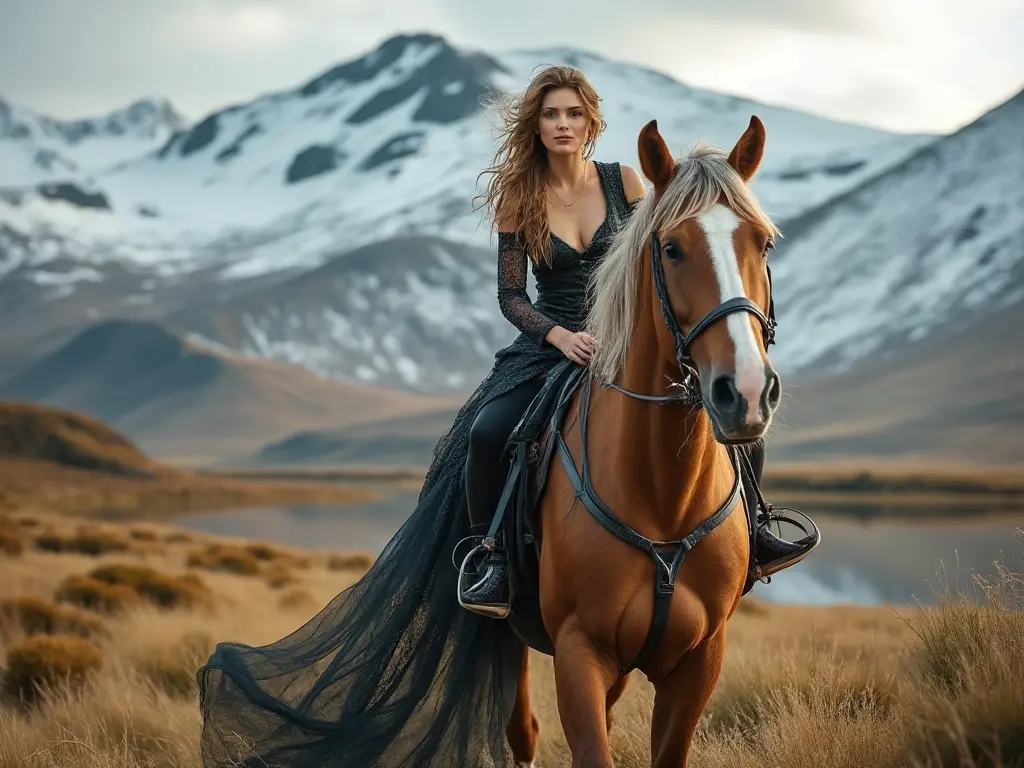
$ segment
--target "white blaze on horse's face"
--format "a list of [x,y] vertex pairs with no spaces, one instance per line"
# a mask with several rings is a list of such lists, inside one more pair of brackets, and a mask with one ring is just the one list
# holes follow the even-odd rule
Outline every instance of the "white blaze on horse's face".
[[[734,298],[747,296],[741,273],[735,243],[735,234],[742,221],[730,208],[719,204],[695,218],[705,236],[712,264],[720,292],[720,303]],[[766,384],[767,376],[759,344],[747,313],[740,312],[731,314],[724,318],[735,350],[735,388],[746,401],[745,421],[750,426],[760,422],[760,405]]]

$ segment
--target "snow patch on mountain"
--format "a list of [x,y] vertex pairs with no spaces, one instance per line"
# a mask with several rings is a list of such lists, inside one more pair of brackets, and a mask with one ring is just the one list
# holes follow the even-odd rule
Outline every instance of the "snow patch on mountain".
[[1024,124],[1024,95],[1023,91],[963,129],[924,148],[883,175],[791,223],[792,242],[781,241],[773,272],[779,328],[777,361],[785,370],[827,372],[848,370],[866,357],[897,355],[903,344],[963,327],[979,317],[1024,300],[1024,144],[1020,127]]

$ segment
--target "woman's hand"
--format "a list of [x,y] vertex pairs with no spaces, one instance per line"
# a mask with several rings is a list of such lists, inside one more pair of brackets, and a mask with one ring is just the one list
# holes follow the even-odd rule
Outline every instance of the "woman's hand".
[[562,332],[556,334],[552,333],[555,338],[549,340],[569,359],[581,365],[586,365],[592,357],[597,345],[596,339],[590,334],[583,332],[571,332],[566,329],[559,327],[555,330]]

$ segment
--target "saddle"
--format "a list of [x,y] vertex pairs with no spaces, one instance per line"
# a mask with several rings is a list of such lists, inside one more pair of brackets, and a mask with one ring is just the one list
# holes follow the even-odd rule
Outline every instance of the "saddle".
[[[510,462],[506,482],[488,535],[500,539],[507,554],[511,584],[511,612],[506,620],[515,634],[526,646],[551,656],[555,647],[544,626],[540,610],[539,569],[541,530],[536,512],[555,451],[561,447],[563,464],[567,461],[561,436],[574,394],[585,385],[585,400],[589,402],[589,387],[593,384],[586,369],[566,359],[549,371],[545,383],[524,413],[506,444],[504,459]],[[614,534],[648,550],[662,561],[656,586],[656,611],[648,644],[631,666],[637,668],[656,644],[667,619],[667,611],[675,576],[686,552],[727,516],[741,493],[747,510],[751,554],[743,595],[757,582],[754,546],[759,510],[764,505],[748,458],[741,448],[729,448],[739,477],[733,495],[714,516],[699,527],[672,562],[655,550],[658,543],[651,542],[625,526],[599,502],[595,507],[577,473],[570,472],[579,497],[599,521]],[[587,413],[585,401],[582,419]],[[584,460],[583,477],[587,474]]]

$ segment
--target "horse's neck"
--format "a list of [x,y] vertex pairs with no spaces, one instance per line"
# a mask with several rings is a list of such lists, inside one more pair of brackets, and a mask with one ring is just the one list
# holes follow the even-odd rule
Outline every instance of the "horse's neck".
[[[610,389],[600,388],[602,421],[609,426],[599,449],[607,458],[605,466],[619,488],[628,492],[629,504],[619,507],[626,521],[655,538],[676,538],[685,535],[710,514],[726,499],[734,481],[734,472],[727,450],[715,440],[709,419],[702,410],[675,404],[661,405],[640,401]],[[678,382],[681,376],[678,366],[661,350],[672,341],[664,325],[657,327],[655,318],[661,319],[660,307],[652,306],[650,293],[645,292],[634,327],[634,336],[618,383],[631,391],[646,394],[669,394],[669,381]]]

